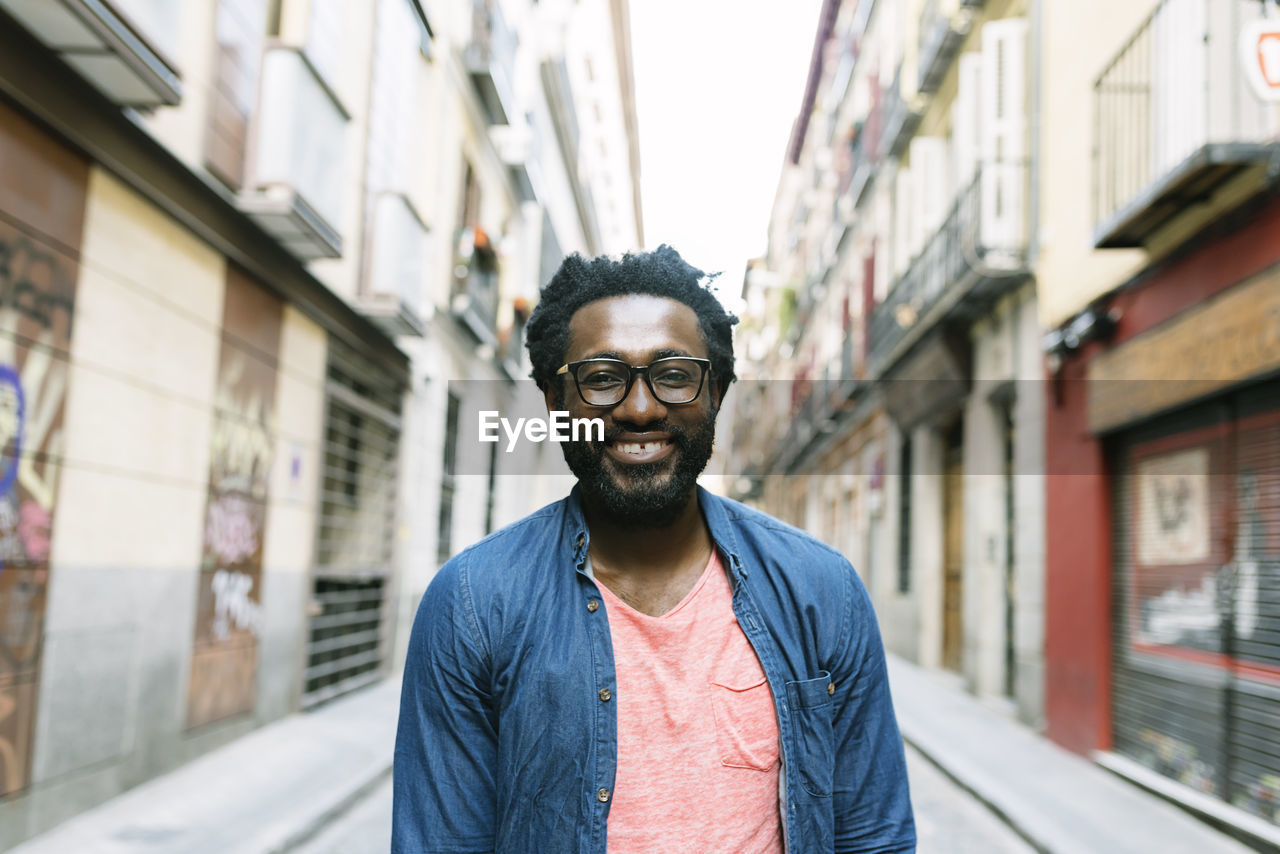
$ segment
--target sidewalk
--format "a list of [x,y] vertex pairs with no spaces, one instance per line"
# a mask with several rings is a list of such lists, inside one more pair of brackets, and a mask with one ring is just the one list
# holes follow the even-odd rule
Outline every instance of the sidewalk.
[[15,848],[11,854],[246,854],[279,854],[290,850],[383,781],[390,774],[399,699],[399,678],[391,678],[306,714],[295,714],[260,729],[179,768],[127,792]]
[[1111,854],[1159,852],[1163,854],[1246,854],[1253,850],[1220,833],[1166,801],[1148,793],[1088,761],[1057,746],[1027,728],[984,706],[952,681],[890,655],[889,672],[897,717],[905,740],[958,783],[993,810],[1034,847],[1053,854]]
[[[14,854],[283,854],[295,848],[386,780],[390,772],[400,680],[389,679],[309,713],[291,715],[119,796],[16,848]],[[896,711],[906,742],[987,806],[1037,849],[1055,854],[1149,854],[1247,854],[1252,850],[1221,834],[1167,802],[1062,749],[976,700],[950,679],[890,656],[889,667]]]

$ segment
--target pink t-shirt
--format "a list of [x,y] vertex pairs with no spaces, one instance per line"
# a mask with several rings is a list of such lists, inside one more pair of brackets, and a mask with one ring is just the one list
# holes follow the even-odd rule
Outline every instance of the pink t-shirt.
[[778,730],[772,695],[759,660],[733,615],[730,583],[714,548],[710,563],[685,599],[668,613],[656,618],[636,611],[599,584],[607,610],[617,674],[618,766],[607,822],[608,851],[614,854],[662,852],[666,854],[780,854],[783,850],[779,810],[779,769]]

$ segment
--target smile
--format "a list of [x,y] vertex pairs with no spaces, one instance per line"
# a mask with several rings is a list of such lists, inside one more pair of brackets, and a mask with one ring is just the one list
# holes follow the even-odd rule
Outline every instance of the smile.
[[670,438],[641,441],[616,441],[606,446],[609,454],[612,458],[626,464],[653,462],[664,458],[670,454],[674,446]]

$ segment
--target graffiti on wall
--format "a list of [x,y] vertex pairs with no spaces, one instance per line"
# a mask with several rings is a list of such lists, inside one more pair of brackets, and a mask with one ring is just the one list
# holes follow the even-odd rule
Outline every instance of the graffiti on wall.
[[0,797],[24,789],[29,782],[49,574],[49,558],[64,444],[63,422],[69,372],[67,354],[70,348],[88,179],[88,163],[66,150],[0,102]]
[[274,456],[276,367],[282,318],[282,304],[236,270],[229,269],[224,305],[223,332],[213,415],[210,458],[195,636],[188,693],[187,726],[196,727],[252,710],[255,706],[259,640],[262,628],[261,583],[269,481]]
[[63,353],[69,346],[75,262],[44,247],[6,223],[0,221],[0,795],[25,788],[28,776],[49,569],[50,540],[62,446],[62,420],[68,369]]

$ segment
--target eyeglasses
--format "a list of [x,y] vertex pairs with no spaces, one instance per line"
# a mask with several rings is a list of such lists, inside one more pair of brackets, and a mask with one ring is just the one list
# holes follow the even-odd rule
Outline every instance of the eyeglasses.
[[681,404],[693,402],[699,395],[706,376],[710,374],[710,360],[690,357],[670,357],[657,360],[646,366],[631,366],[621,360],[602,358],[567,363],[557,370],[557,375],[569,374],[573,377],[581,400],[590,406],[613,406],[624,400],[630,392],[636,373],[643,373],[648,387],[654,398],[664,404]]

